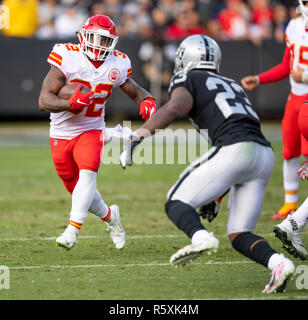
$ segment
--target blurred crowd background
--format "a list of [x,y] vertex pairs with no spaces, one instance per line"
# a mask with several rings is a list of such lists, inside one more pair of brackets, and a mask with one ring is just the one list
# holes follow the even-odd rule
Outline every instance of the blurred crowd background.
[[278,42],[284,42],[284,31],[289,20],[296,15],[295,9],[298,4],[298,0],[171,0],[136,0],[130,1],[122,0],[0,0],[0,4],[7,6],[10,11],[10,28],[2,30],[2,36],[45,39],[63,39],[75,37],[76,32],[89,16],[97,14],[105,14],[111,17],[117,25],[120,37],[140,37],[144,39],[150,39],[159,43],[174,40],[180,40],[191,34],[204,33],[218,40],[241,40],[248,39],[257,45],[264,39],[274,39]]
[[[298,0],[131,0],[0,0],[0,68],[4,74],[12,75],[10,79],[5,78],[0,83],[6,96],[2,98],[2,105],[0,109],[0,119],[12,117],[16,119],[16,115],[42,117],[36,107],[37,99],[43,78],[48,69],[46,59],[55,42],[77,42],[76,33],[89,16],[103,14],[110,16],[116,24],[120,38],[116,48],[126,53],[131,58],[133,66],[133,77],[140,84],[148,89],[156,97],[158,105],[168,99],[168,86],[173,70],[175,52],[180,41],[191,34],[206,34],[217,40],[221,47],[224,55],[222,69],[225,74],[239,81],[242,76],[261,72],[279,62],[283,55],[286,27],[290,19],[297,15]],[[262,117],[271,119],[281,117],[285,95],[289,92],[287,79],[278,86],[272,85],[265,86],[250,93],[249,97]],[[120,92],[110,98],[112,116],[139,116],[130,112],[135,109]],[[1,21],[5,14],[4,10],[9,13],[9,21]],[[16,87],[16,78],[21,84]]]

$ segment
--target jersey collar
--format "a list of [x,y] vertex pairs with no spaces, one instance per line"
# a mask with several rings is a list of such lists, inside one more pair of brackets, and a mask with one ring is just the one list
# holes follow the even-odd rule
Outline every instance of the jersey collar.
[[105,62],[103,61],[94,61],[87,58],[92,65],[97,69]]

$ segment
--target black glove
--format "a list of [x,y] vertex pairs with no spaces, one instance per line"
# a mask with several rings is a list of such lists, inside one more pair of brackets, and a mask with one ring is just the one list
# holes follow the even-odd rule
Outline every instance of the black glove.
[[210,223],[211,222],[215,219],[217,215],[219,210],[220,204],[218,201],[215,200],[199,208],[199,214],[203,219],[207,219]]

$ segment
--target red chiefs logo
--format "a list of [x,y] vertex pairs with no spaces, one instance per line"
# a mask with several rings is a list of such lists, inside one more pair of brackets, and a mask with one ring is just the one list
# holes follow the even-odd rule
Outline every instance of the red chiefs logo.
[[108,76],[109,80],[112,82],[116,82],[120,77],[120,71],[118,69],[114,68],[110,70]]

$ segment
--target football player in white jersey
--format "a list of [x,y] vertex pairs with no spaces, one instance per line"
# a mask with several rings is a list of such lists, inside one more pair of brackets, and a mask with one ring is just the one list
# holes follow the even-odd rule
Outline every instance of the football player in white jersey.
[[[96,215],[106,223],[111,232],[111,237],[117,249],[121,249],[125,244],[125,232],[121,225],[119,207],[115,205],[109,207],[103,200],[97,188],[97,174],[103,153],[105,138],[104,131],[105,127],[104,116],[105,103],[114,88],[119,86],[135,103],[140,105],[140,113],[145,121],[156,111],[155,100],[149,92],[137,84],[131,77],[132,72],[130,60],[127,55],[114,49],[118,40],[116,26],[110,18],[104,15],[97,15],[89,18],[78,32],[79,44],[63,43],[55,45],[48,58],[51,67],[44,80],[39,98],[39,109],[50,113],[50,143],[54,165],[67,190],[72,194],[72,203],[69,223],[63,234],[56,239],[56,244],[69,250],[77,243],[77,235],[89,211]],[[68,100],[62,98],[57,95],[65,85],[71,83],[80,83]],[[82,84],[90,89],[88,93],[81,93]]]
[[[297,258],[304,260],[308,259],[308,253],[304,246],[301,238],[301,234],[303,230],[307,228],[308,224],[308,196],[305,201],[301,205],[295,212],[287,216],[287,218],[283,220],[283,222],[277,225],[273,230],[276,236],[283,244],[283,248],[292,255]],[[304,103],[299,113],[298,122],[300,130],[303,136],[308,140],[308,103]],[[305,161],[300,167],[297,173],[299,178],[302,180],[308,180],[308,161]]]
[[282,121],[283,157],[283,179],[285,195],[284,198],[284,204],[273,217],[273,219],[282,219],[286,218],[288,214],[293,213],[298,207],[298,191],[299,183],[297,175],[297,171],[299,167],[301,155],[308,157],[308,142],[300,132],[298,124],[298,115],[302,105],[308,92],[308,0],[299,0],[299,6],[297,10],[301,15],[294,19],[290,20],[286,30],[286,46],[283,61],[278,65],[258,75],[244,77],[241,81],[244,88],[248,90],[252,90],[260,84],[264,84],[281,80],[288,76],[290,80],[291,90],[286,105]]

